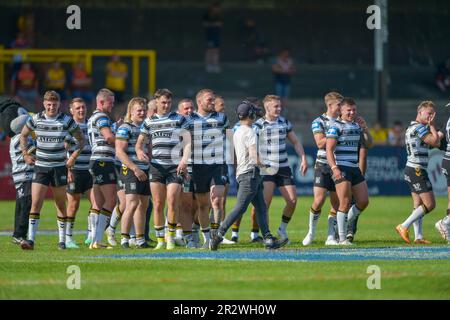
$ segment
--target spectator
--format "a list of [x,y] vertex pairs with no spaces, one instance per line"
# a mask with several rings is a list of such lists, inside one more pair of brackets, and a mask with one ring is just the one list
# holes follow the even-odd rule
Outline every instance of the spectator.
[[128,68],[126,64],[119,59],[121,58],[117,55],[112,55],[111,60],[107,63],[106,70],[106,88],[110,89],[110,90],[114,91],[116,101],[120,103],[124,101],[124,97],[126,85],[126,79],[128,75]]
[[389,131],[388,137],[388,141],[389,145],[394,146],[404,146],[405,144],[405,133],[402,122],[400,121],[395,121],[392,128]]
[[[16,38],[12,41],[11,46],[12,49],[25,49],[30,48],[30,45],[26,39],[24,33],[20,32],[18,32]],[[13,57],[13,68],[12,72],[14,77],[15,73],[19,71],[23,58],[22,54],[15,54]]]
[[242,46],[246,54],[246,59],[260,63],[264,63],[265,62],[269,52],[264,38],[262,34],[257,27],[254,19],[248,18],[244,21],[241,34],[243,38],[242,42]]
[[386,128],[382,128],[380,123],[378,122],[376,122],[370,130],[370,133],[373,138],[373,141],[374,145],[386,145],[388,140],[388,131]]
[[291,79],[292,75],[296,72],[296,68],[293,60],[290,53],[290,49],[284,49],[280,51],[280,52],[272,66],[275,84],[275,91],[276,95],[280,97],[283,105],[286,108],[287,100],[290,94],[291,84]]
[[207,12],[203,18],[203,25],[205,29],[206,35],[206,43],[205,60],[206,72],[217,73],[222,72],[219,64],[220,54],[221,30],[223,26],[221,7],[219,3],[215,3],[209,7]]
[[450,87],[450,57],[446,62],[442,63],[438,66],[438,69],[435,80],[437,85],[439,89],[443,92],[447,91]]
[[65,89],[66,91],[66,72],[59,61],[54,61],[49,68],[46,73],[45,80],[46,91],[52,90],[58,93],[60,97],[62,106],[67,99]]
[[92,105],[94,98],[94,94],[92,90],[92,78],[86,70],[85,65],[83,61],[78,61],[74,66],[71,76],[71,80],[72,94],[73,98],[77,97],[81,98],[85,101],[87,105]]
[[35,106],[29,108],[34,111],[40,104],[40,98],[38,92],[38,82],[37,77],[35,71],[31,68],[31,64],[28,62],[23,62],[19,70],[13,76],[11,84],[12,93],[16,98],[21,103],[27,106]]

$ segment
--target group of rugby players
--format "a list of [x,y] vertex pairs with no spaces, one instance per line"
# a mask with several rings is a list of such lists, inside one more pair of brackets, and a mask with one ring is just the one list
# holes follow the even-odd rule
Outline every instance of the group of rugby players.
[[[102,88],[96,96],[96,108],[88,121],[86,105],[81,98],[74,98],[70,104],[71,117],[59,111],[60,99],[56,92],[47,91],[44,96],[44,111],[31,116],[25,115],[17,117],[10,126],[17,135],[11,141],[10,151],[13,164],[13,176],[17,191],[16,226],[13,240],[25,250],[34,249],[36,232],[45,195],[51,185],[57,211],[60,249],[79,247],[71,237],[82,194],[86,194],[91,204],[88,221],[88,235],[85,242],[92,249],[111,248],[116,245],[115,232],[117,225],[121,223],[121,248],[150,248],[171,250],[178,246],[210,248],[211,237],[215,239],[225,217],[225,206],[229,183],[228,164],[236,163],[233,154],[232,133],[239,125],[230,130],[229,122],[224,112],[224,101],[211,90],[203,89],[198,92],[194,101],[182,98],[176,111],[172,111],[172,93],[166,89],[157,89],[152,100],[136,97],[130,100],[123,120],[113,121],[111,114],[114,103],[114,92]],[[351,245],[356,234],[358,217],[368,204],[368,189],[365,177],[367,151],[373,143],[365,120],[357,114],[355,101],[336,92],[325,94],[326,112],[312,122],[312,131],[318,148],[314,177],[314,198],[309,217],[309,230],[302,243],[306,246],[313,242],[322,207],[329,192],[331,208],[328,218],[328,234],[325,245]],[[280,97],[268,94],[261,102],[254,98],[247,98],[244,102],[266,112],[252,124],[252,129],[257,132],[262,163],[264,200],[268,211],[276,187],[286,202],[277,234],[283,244],[288,243],[287,226],[296,208],[297,196],[294,178],[289,164],[286,145],[287,140],[292,143],[300,161],[298,167],[302,174],[306,173],[308,166],[302,144],[298,140],[289,121],[281,116],[282,109]],[[405,223],[396,228],[404,240],[409,243],[408,228],[411,223],[421,229],[422,216],[434,208],[434,200],[426,171],[427,156],[426,145],[436,146],[443,136],[434,129],[434,110],[428,101],[419,106],[417,119],[407,131],[408,167],[415,168],[406,180],[411,184],[415,210]],[[148,236],[149,212],[153,203],[156,246],[152,245]],[[220,236],[221,244],[232,244],[238,242],[240,217],[232,225],[231,241]],[[262,242],[256,217],[257,213],[253,207],[251,241]],[[450,218],[446,216],[435,225],[447,241]],[[416,243],[429,243],[420,235],[416,235]],[[204,237],[201,245],[199,230]],[[25,225],[28,219],[28,233]],[[106,233],[107,244],[103,241]]]

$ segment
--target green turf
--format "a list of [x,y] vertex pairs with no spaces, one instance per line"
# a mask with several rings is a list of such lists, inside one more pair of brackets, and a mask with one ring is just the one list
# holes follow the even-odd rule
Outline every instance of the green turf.
[[[57,251],[56,247],[57,235],[38,235],[35,251],[24,252],[11,243],[9,235],[0,237],[0,299],[183,299],[450,299],[450,260],[408,261],[352,261],[334,262],[245,261],[213,260],[135,260],[99,259],[94,256],[102,255],[140,253],[144,251],[119,249],[98,251],[91,251],[84,247],[78,250]],[[411,209],[411,199],[407,197],[373,197],[368,208],[360,217],[358,234],[355,242],[357,247],[405,246],[393,228],[405,219]],[[310,250],[300,245],[307,229],[308,209],[312,199],[307,197],[301,197],[294,217],[287,228],[292,242],[288,249]],[[434,222],[443,217],[447,204],[447,198],[437,198],[437,209],[424,219],[424,235],[435,245],[441,246],[445,245],[433,226]],[[260,249],[258,245],[249,243],[249,222],[248,214],[243,218],[240,243],[235,246],[222,246],[219,250]],[[0,202],[0,231],[12,230],[14,202]],[[40,230],[56,230],[55,210],[51,202],[46,202],[41,214]],[[381,290],[367,290],[367,266],[376,264],[381,268]],[[65,270],[71,265],[78,265],[81,271],[81,290],[69,290],[66,286],[68,275]],[[282,199],[276,197],[271,208],[270,225],[275,233],[280,221],[283,204]],[[311,248],[323,248],[326,232],[326,213],[319,222],[319,230],[316,243]],[[83,231],[86,227],[87,201],[83,201],[75,228]],[[85,235],[78,235],[74,237],[80,244]],[[231,197],[227,205],[229,211],[235,200]],[[188,249],[178,249],[174,252],[184,252]]]

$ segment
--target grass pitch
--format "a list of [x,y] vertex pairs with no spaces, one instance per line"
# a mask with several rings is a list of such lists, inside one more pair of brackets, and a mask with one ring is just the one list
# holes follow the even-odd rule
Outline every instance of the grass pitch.
[[[445,215],[447,204],[447,198],[437,198],[437,208],[424,218],[424,236],[433,243],[428,246],[406,245],[395,232],[394,227],[405,219],[412,209],[412,200],[408,197],[373,197],[367,210],[361,214],[355,245],[351,248],[330,248],[323,245],[326,235],[328,206],[324,207],[315,244],[307,248],[300,244],[307,231],[309,206],[313,200],[308,197],[300,197],[295,214],[287,229],[292,243],[279,251],[269,252],[257,244],[250,243],[249,213],[244,216],[240,232],[240,242],[235,245],[222,245],[218,252],[179,248],[171,252],[155,252],[151,250],[126,250],[120,249],[93,251],[85,248],[61,251],[56,249],[57,235],[37,234],[35,251],[24,251],[11,243],[11,235],[0,236],[0,299],[221,299],[407,299],[450,299],[450,248],[444,242],[434,228],[434,223]],[[14,215],[14,202],[0,202],[0,231],[12,231]],[[54,205],[47,200],[42,211],[39,230],[56,230],[56,219]],[[81,290],[69,290],[66,284],[68,277],[67,268],[72,265],[79,266],[81,273]],[[275,198],[270,211],[271,230],[274,234],[280,222],[283,203],[282,198]],[[381,288],[371,290],[366,287],[370,274],[367,270],[370,265],[379,266],[381,273]],[[89,204],[84,199],[76,221],[75,230],[84,231],[87,225],[86,214]],[[230,197],[226,209],[230,211],[236,199]],[[84,242],[84,234],[78,234],[74,237],[78,243]],[[413,228],[409,233],[413,239]]]

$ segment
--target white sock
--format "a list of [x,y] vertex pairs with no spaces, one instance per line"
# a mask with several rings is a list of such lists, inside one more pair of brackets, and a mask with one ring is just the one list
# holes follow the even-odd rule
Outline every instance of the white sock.
[[30,214],[29,219],[28,238],[28,240],[35,241],[35,238],[37,231],[40,219],[40,215],[38,214]]
[[423,206],[421,205],[412,211],[411,215],[402,223],[402,226],[407,229],[409,229],[409,228],[412,223],[425,215],[425,212]]
[[442,219],[442,223],[446,226],[448,227],[446,228],[450,227],[450,216],[447,215]]
[[347,228],[347,213],[346,213],[339,211],[337,213],[337,221],[339,236],[339,241],[344,241],[346,240]]
[[89,213],[87,217],[88,223],[87,235],[87,239],[92,240],[93,236],[92,235],[92,228],[91,217],[91,213]]
[[414,232],[416,241],[418,239],[423,239],[423,217],[420,217],[419,219],[413,222]]
[[357,218],[357,216],[359,216],[361,212],[356,206],[357,205],[353,205],[350,209],[348,213],[348,220],[349,222]]
[[255,239],[259,236],[259,232],[253,232],[252,230],[251,234],[251,238],[252,240]]
[[74,225],[75,218],[71,218],[67,217],[66,222],[65,238],[65,242],[71,242],[73,241],[72,236],[73,229]]
[[110,215],[106,214],[109,212],[104,212],[104,209],[102,209],[102,210],[98,217],[98,222],[96,231],[94,239],[94,242],[102,243],[105,229],[106,229],[109,224],[110,216]]
[[131,236],[135,238],[136,236],[135,228],[134,223],[132,223],[130,229],[130,234],[129,232],[130,236]]
[[232,237],[237,237],[238,238],[239,237],[239,233],[236,231],[232,231]]
[[317,225],[320,215],[320,211],[315,213],[311,210],[310,209],[309,220],[309,233],[314,236],[316,232]]
[[66,232],[66,220],[65,216],[64,218],[57,217],[58,232],[59,238],[59,242],[64,242],[65,244]]
[[329,215],[328,218],[328,227],[327,240],[330,240],[335,238],[335,231],[334,226],[336,225],[337,221],[337,219],[335,215]]
[[283,221],[280,223],[279,229],[283,231],[287,231],[286,230],[288,223]]
[[100,213],[91,211],[90,215],[91,225],[91,238],[93,243],[95,241],[95,237],[98,224],[99,216],[99,214]]
[[109,224],[109,227],[115,230],[118,224],[121,219],[122,214],[119,209],[119,208],[118,204],[113,210]]
[[136,243],[137,245],[141,245],[145,243],[145,241],[144,237],[137,237],[136,239]]
[[202,232],[203,237],[204,241],[204,243],[209,242],[210,240],[210,229],[208,228],[206,229],[201,230]]
[[177,226],[176,233],[176,238],[182,239],[183,237],[183,232],[182,228],[178,228]]
[[121,245],[126,244],[124,243],[129,243],[129,239],[130,239],[129,235],[126,235],[122,234],[121,239]]

